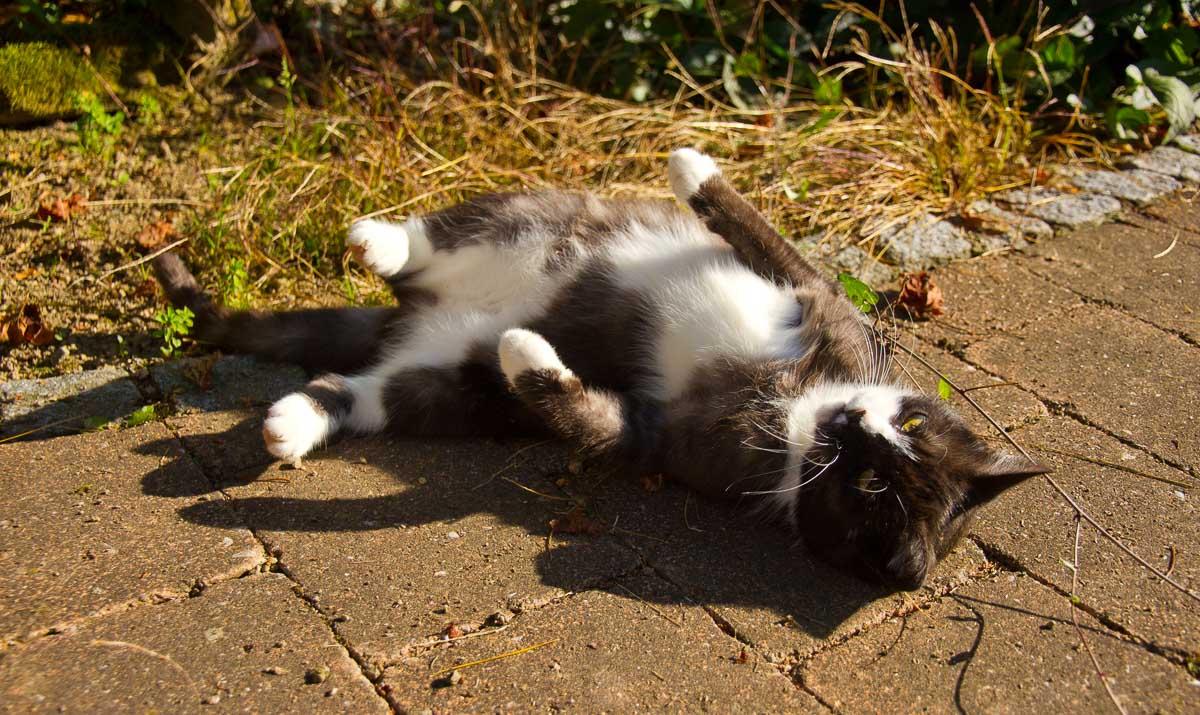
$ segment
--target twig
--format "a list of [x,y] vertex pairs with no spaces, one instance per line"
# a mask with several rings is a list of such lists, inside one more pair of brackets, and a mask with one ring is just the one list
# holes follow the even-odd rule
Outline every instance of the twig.
[[990,383],[961,389],[963,393],[986,389],[1008,386],[1017,386],[1020,384],[1016,382],[1001,382],[997,383]]
[[54,421],[23,432],[8,436],[0,439],[0,444],[12,441],[64,424],[78,421],[86,419],[86,416],[75,416]]
[[1190,484],[1152,475],[1123,465],[1094,458],[1084,455],[1034,444],[1034,449],[1044,452],[1055,454],[1128,473],[1145,478],[1161,482],[1185,489],[1191,489],[1197,486]]
[[636,592],[617,582],[617,587],[628,593],[640,602],[648,607],[666,620],[679,628],[683,628],[683,623],[673,618],[658,608],[641,597]]
[[212,204],[202,201],[185,199],[163,198],[149,198],[147,199],[121,199],[105,200],[85,201],[82,205],[89,207],[133,205],[181,205],[203,207],[207,207]]
[[425,648],[471,638],[496,634],[509,628],[509,624],[505,624],[494,628],[477,631],[450,638],[443,638],[441,637],[425,641],[409,646],[409,648]]
[[[132,262],[110,270],[94,278],[94,280],[98,281],[114,274],[145,263],[153,259],[190,240],[190,237],[185,237],[167,245],[143,257]],[[70,286],[74,286],[88,276],[81,276],[71,283]]]
[[573,501],[573,499],[569,497],[564,497],[546,494],[520,483],[508,477],[502,477],[501,479],[510,483],[526,491],[542,498],[561,501]]
[[516,457],[529,450],[553,441],[554,440],[543,440],[525,446],[512,453],[501,468],[496,471],[486,480],[472,487],[471,490],[476,490],[492,482],[497,477],[512,467]]
[[1179,234],[1177,230],[1175,234],[1172,241],[1168,247],[1164,250],[1157,254],[1153,255],[1153,258],[1156,259],[1164,257],[1172,251],[1178,242]]
[[1090,644],[1085,637],[1078,621],[1078,614],[1076,603],[1079,599],[1077,594],[1078,574],[1080,567],[1080,540],[1082,521],[1077,513],[1074,543],[1074,561],[1072,569],[1072,577],[1071,594],[1069,599],[1071,619],[1080,641],[1089,655],[1097,675],[1110,699],[1118,711],[1123,715],[1127,715],[1126,711],[1117,698],[1108,681]]
[[[1042,474],[1045,480],[1075,511],[1079,516],[1115,546],[1160,579],[1200,604],[1200,596],[1182,585],[1155,567],[1127,546],[1104,527],[1080,506],[1077,500],[1072,496],[1048,474]],[[945,381],[957,392],[977,411],[1016,449],[1031,462],[1036,462],[1022,446],[988,413],[974,400],[943,373],[914,351],[903,345],[893,337],[885,336],[898,347],[913,357],[924,366]]]
[[451,666],[438,671],[432,674],[433,678],[456,670],[460,670],[527,653],[539,649],[557,642],[560,639],[554,639],[523,648],[458,665]]

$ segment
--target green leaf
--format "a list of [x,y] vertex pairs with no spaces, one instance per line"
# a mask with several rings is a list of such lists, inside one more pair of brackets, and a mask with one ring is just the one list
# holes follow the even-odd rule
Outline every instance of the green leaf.
[[1146,68],[1143,73],[1144,82],[1152,92],[1167,114],[1169,125],[1165,141],[1169,142],[1178,134],[1187,130],[1196,119],[1195,96],[1186,83],[1176,77],[1163,75],[1152,68]]
[[880,298],[877,293],[871,289],[869,285],[846,272],[838,273],[837,279],[842,286],[851,302],[863,313],[870,313]]
[[733,67],[734,72],[737,76],[746,77],[757,77],[761,76],[763,71],[762,64],[758,56],[751,53],[744,52],[737,57]]
[[833,77],[824,77],[819,79],[818,83],[814,89],[814,98],[819,104],[828,105],[840,104],[842,97],[842,85],[841,80]]
[[101,416],[89,416],[83,422],[83,426],[86,431],[95,431],[101,429],[110,422],[109,418]]
[[1120,140],[1136,140],[1141,134],[1142,130],[1150,124],[1151,118],[1146,111],[1130,106],[1125,106],[1114,103],[1107,108],[1105,115],[1105,121],[1109,133]]
[[1077,58],[1074,45],[1068,35],[1059,35],[1047,44],[1041,51],[1042,58],[1048,70],[1072,70],[1076,69]]
[[946,401],[950,400],[953,393],[950,383],[944,378],[940,378],[937,386],[937,390],[939,398]]
[[151,404],[137,409],[126,418],[124,422],[125,427],[130,428],[140,426],[149,422],[155,419],[157,414],[155,405]]

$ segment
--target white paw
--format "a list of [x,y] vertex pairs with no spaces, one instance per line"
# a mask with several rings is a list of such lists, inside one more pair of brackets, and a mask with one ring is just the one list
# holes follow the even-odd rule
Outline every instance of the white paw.
[[359,262],[376,275],[386,278],[399,274],[408,264],[410,255],[410,239],[404,226],[374,219],[363,219],[354,222],[348,231],[347,243],[351,251]]
[[668,163],[668,170],[670,185],[677,199],[685,203],[696,193],[704,182],[712,176],[721,174],[718,167],[711,158],[690,148],[682,148],[671,152]]
[[537,333],[523,329],[509,329],[502,335],[499,345],[499,354],[501,369],[510,383],[514,383],[517,377],[525,371],[550,369],[560,371],[568,376],[571,372],[566,368],[551,345]]
[[310,451],[326,437],[329,424],[329,417],[316,406],[310,398],[300,393],[293,393],[275,402],[268,411],[263,427],[263,435],[267,450],[275,457],[287,461],[296,462]]

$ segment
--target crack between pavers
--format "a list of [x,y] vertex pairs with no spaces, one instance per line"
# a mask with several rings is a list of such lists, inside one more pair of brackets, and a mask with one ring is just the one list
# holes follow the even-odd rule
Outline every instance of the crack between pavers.
[[[341,635],[335,626],[334,617],[321,608],[314,597],[309,596],[301,583],[276,554],[281,552],[274,548],[251,526],[244,527],[256,542],[264,555],[264,566],[283,575],[290,581],[293,593],[318,616],[334,640],[355,664],[358,674],[393,713],[403,713],[404,709],[382,688],[382,669],[378,670],[374,679],[370,676],[372,665],[369,660]],[[220,495],[230,509],[240,512],[229,495],[208,472],[204,464],[188,446],[186,442],[174,427],[164,421],[167,428],[178,443],[181,449],[193,462],[214,491]]]
[[[1093,421],[1078,411],[1069,403],[1065,403],[1042,395],[1023,383],[1006,376],[968,358],[964,350],[949,350],[922,336],[916,336],[920,342],[934,349],[947,352],[953,356],[987,376],[1007,382],[1035,399],[1052,414],[1068,417],[1084,426],[1097,430],[1130,448],[1138,450],[1160,464],[1179,472],[1186,477],[1200,479],[1192,466],[1176,462],[1160,455],[1151,448],[1113,431]],[[1026,425],[1019,425],[1018,428],[1005,429],[1010,433]]]
[[[1116,639],[1142,649],[1154,656],[1162,658],[1186,670],[1189,652],[1172,647],[1160,645],[1131,629],[1103,611],[1085,601],[1080,597],[1075,597],[1073,601],[1075,606],[1086,613],[1111,632]],[[967,537],[972,541],[984,552],[988,559],[1006,571],[1027,576],[1048,589],[1068,600],[1072,600],[1072,594],[1038,573],[1029,566],[1023,563],[1017,555],[1010,554],[976,534],[971,534]]]
[[1175,338],[1192,347],[1200,347],[1200,343],[1183,332],[1157,323],[1134,313],[1127,307],[1110,299],[1096,297],[1082,292],[1069,285],[1060,283],[1052,278],[1053,274],[1046,275],[1032,267],[1026,266],[1029,272],[1041,278],[1054,286],[1072,293],[1087,305],[1104,307],[1110,309],[1160,332]]

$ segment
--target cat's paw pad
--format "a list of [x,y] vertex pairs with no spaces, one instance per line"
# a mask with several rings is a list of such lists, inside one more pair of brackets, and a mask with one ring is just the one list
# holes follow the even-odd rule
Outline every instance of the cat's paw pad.
[[293,393],[275,402],[268,411],[263,427],[264,442],[269,453],[279,459],[295,463],[324,439],[328,430],[328,416],[306,395],[299,393]]
[[720,174],[719,169],[713,160],[708,156],[689,148],[680,148],[671,153],[668,163],[668,172],[670,184],[674,194],[681,201],[685,203],[697,192],[702,184],[710,178]]
[[393,276],[402,271],[409,262],[410,250],[410,239],[404,226],[374,219],[360,219],[351,225],[347,238],[347,244],[351,252],[362,265],[375,274],[385,278]]
[[499,346],[499,356],[501,369],[510,383],[515,383],[517,377],[527,371],[551,370],[565,374],[570,374],[552,346],[541,336],[534,332],[523,329],[509,329],[502,335]]

